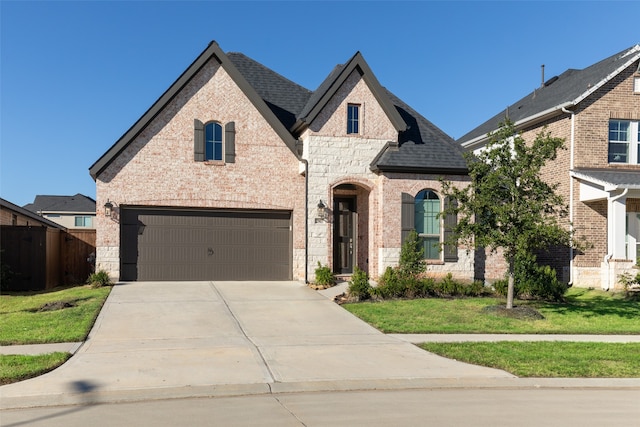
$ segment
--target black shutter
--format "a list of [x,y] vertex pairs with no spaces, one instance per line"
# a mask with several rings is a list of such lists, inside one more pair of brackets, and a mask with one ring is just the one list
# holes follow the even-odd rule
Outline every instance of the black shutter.
[[204,124],[196,118],[194,121],[194,160],[200,162],[205,160]]
[[230,122],[225,124],[225,163],[235,163],[235,122]]
[[[457,224],[457,215],[454,213],[447,213],[444,218],[444,241],[445,243],[443,248],[444,260],[446,262],[458,262],[458,250],[456,241],[451,241],[453,234],[453,230]],[[447,197],[444,201],[444,207],[445,211],[451,204],[451,207],[457,207],[457,202]]]
[[410,232],[415,229],[415,200],[413,196],[406,193],[402,193],[401,225],[401,246],[405,241]]

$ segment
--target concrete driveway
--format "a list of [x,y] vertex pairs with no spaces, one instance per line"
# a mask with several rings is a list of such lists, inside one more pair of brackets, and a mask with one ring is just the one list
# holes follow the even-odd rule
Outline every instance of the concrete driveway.
[[428,353],[400,339],[382,334],[314,290],[295,282],[135,282],[115,285],[87,341],[69,361],[56,370],[37,378],[0,387],[1,408],[9,408],[177,397],[214,396],[287,392],[426,387],[442,387],[515,377],[503,371],[461,363]]

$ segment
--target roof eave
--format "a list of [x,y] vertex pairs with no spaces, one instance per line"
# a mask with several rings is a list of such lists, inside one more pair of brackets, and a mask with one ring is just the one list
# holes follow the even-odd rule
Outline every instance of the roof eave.
[[[513,124],[516,129],[521,129],[527,126],[531,126],[549,119],[558,115],[563,114],[565,110],[575,106],[574,101],[569,101],[558,105],[533,115],[527,117],[517,121]],[[476,137],[468,141],[461,143],[462,147],[468,150],[484,145],[489,139],[489,133]],[[493,129],[492,132],[498,129]]]

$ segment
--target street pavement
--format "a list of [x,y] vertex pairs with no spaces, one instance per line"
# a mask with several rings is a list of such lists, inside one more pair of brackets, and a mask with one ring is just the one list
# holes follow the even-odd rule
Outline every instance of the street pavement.
[[68,345],[76,354],[60,368],[40,377],[0,387],[0,409],[138,401],[161,399],[247,395],[273,395],[282,393],[369,390],[476,388],[621,388],[636,391],[640,389],[640,379],[520,379],[504,371],[471,365],[444,358],[421,350],[411,343],[427,341],[427,337],[384,335],[332,302],[330,294],[315,291],[297,282],[138,282],[115,285],[85,343]]

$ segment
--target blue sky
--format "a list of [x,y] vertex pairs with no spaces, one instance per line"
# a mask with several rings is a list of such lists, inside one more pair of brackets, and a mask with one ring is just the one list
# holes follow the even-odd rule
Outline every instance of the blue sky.
[[95,198],[95,185],[87,169],[120,137],[183,72],[212,39],[226,52],[239,51],[313,91],[337,64],[346,62],[357,50],[361,52],[382,84],[451,136],[458,138],[541,84],[540,64],[544,64],[547,79],[570,68],[583,68],[640,42],[640,1],[502,1],[496,2],[474,1],[323,1],[251,2],[195,1],[88,1],[0,1],[0,196],[20,206],[32,202],[36,194],[69,195],[80,193]]

